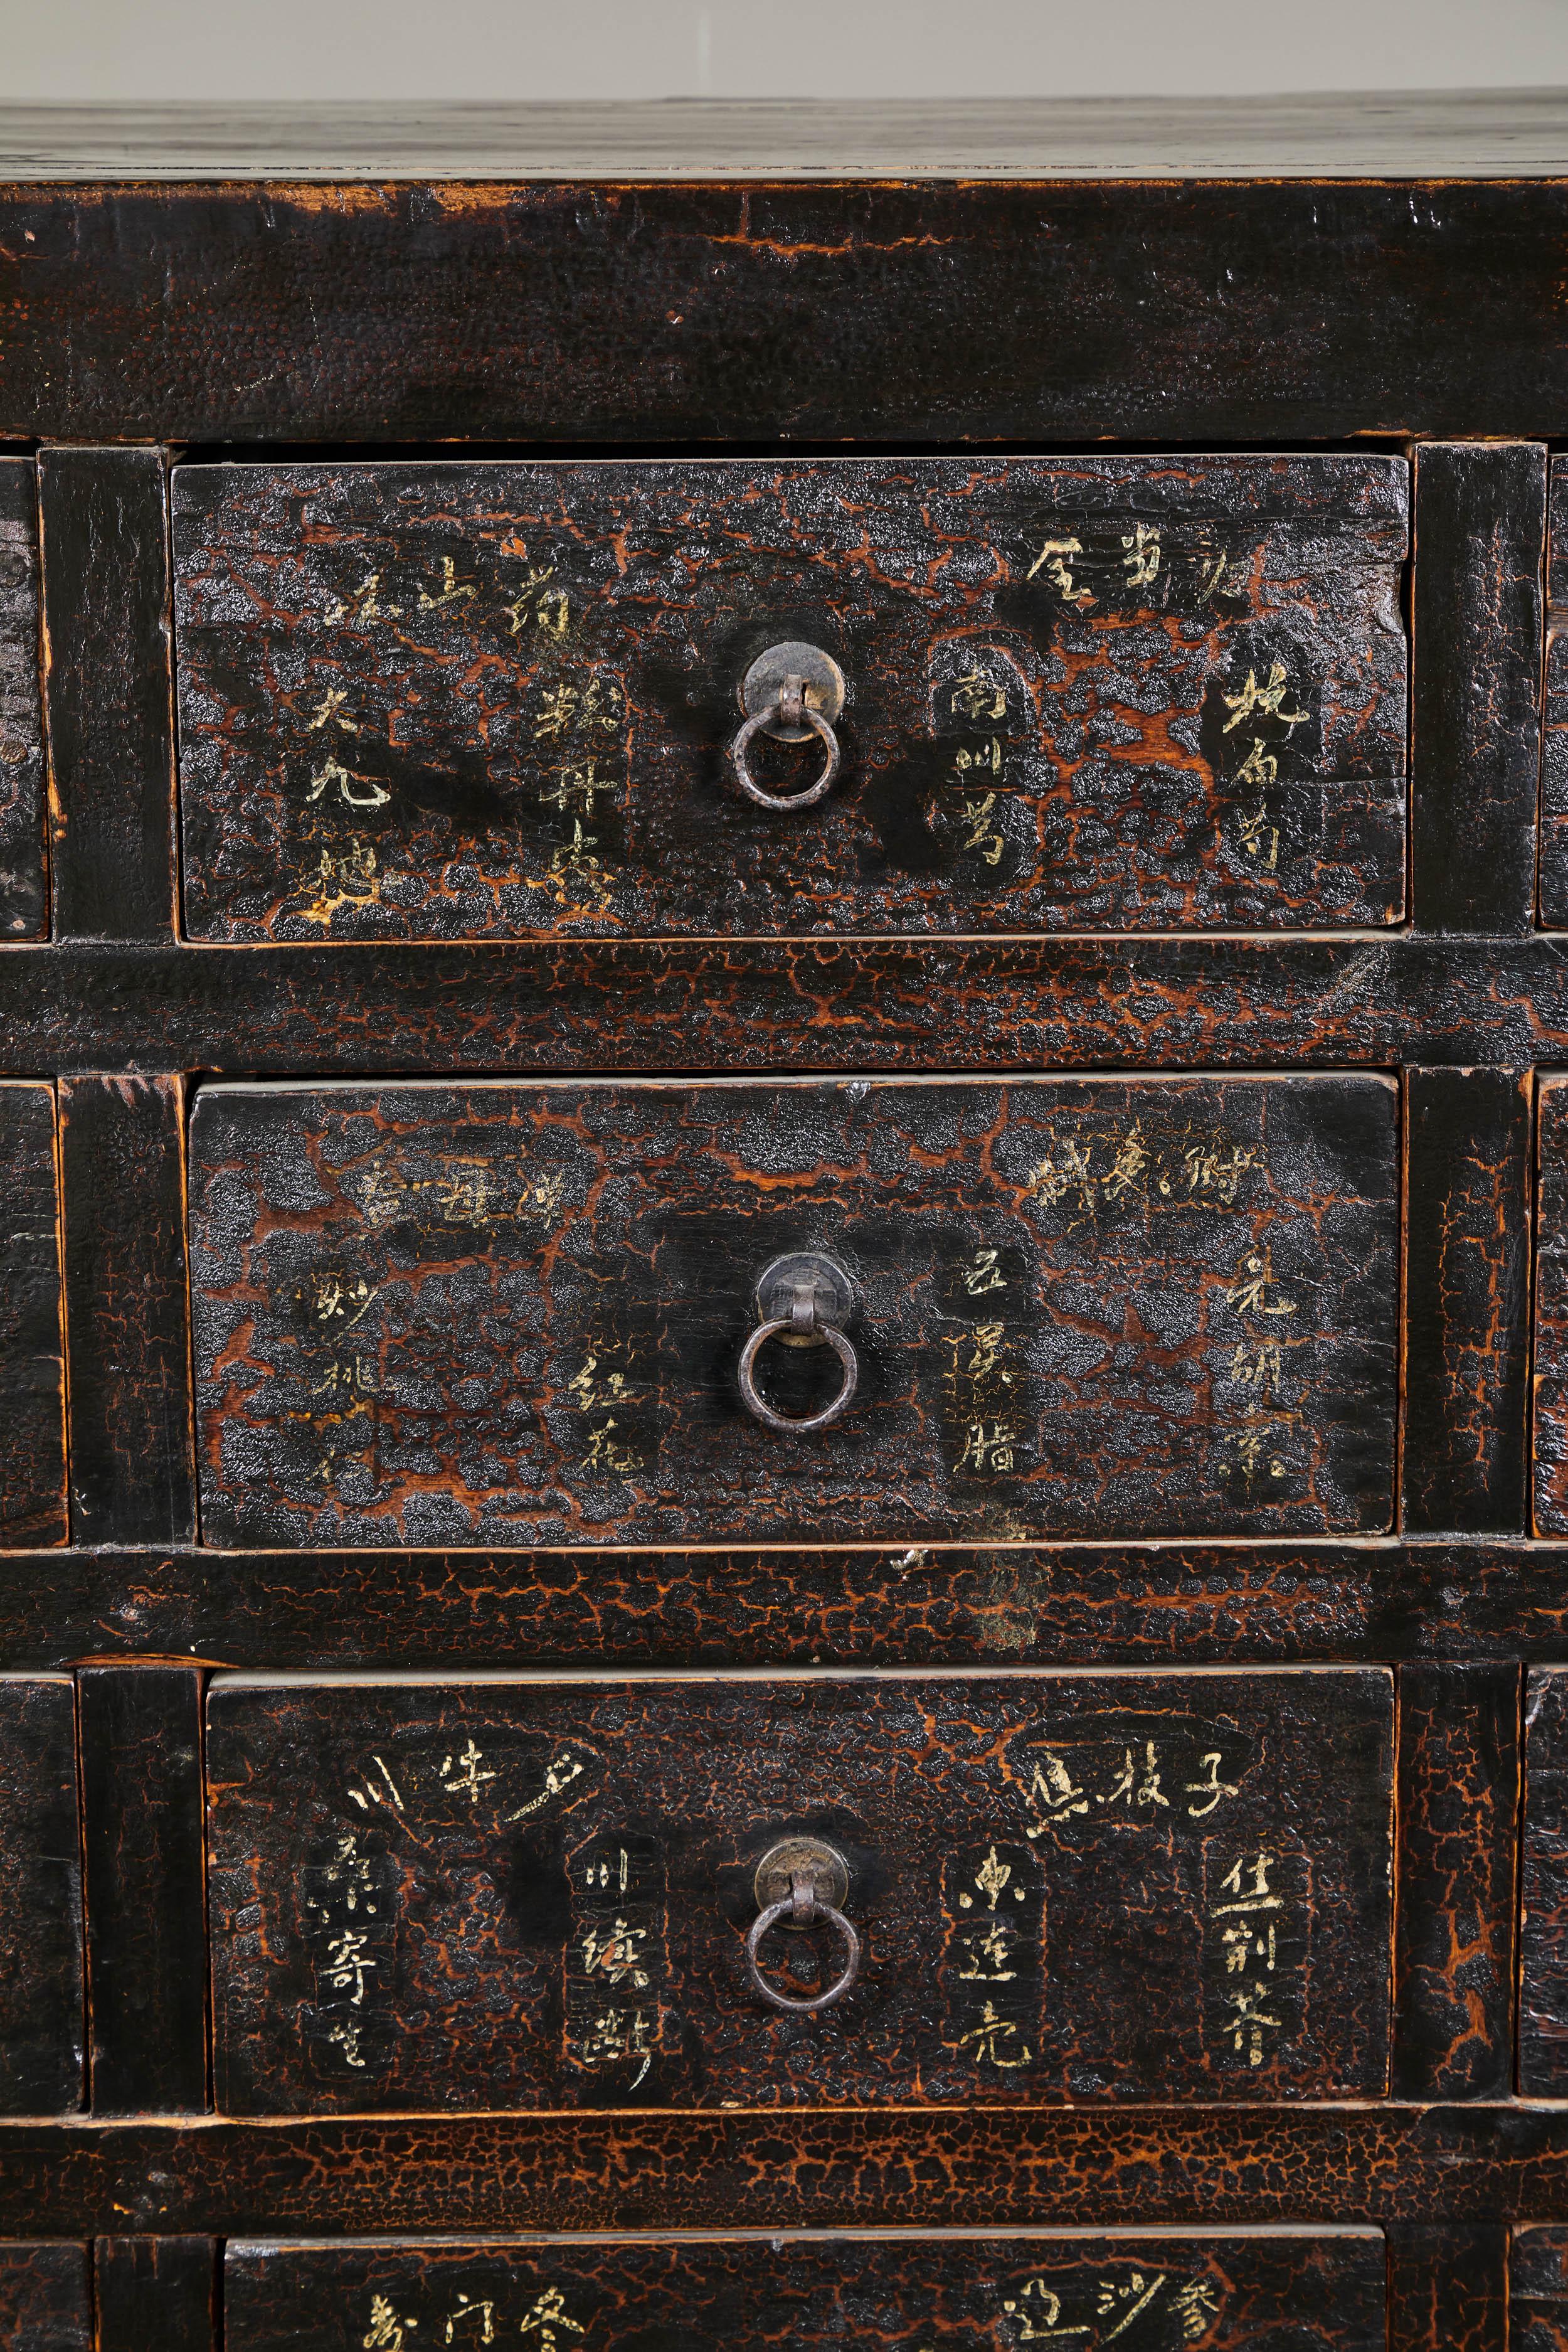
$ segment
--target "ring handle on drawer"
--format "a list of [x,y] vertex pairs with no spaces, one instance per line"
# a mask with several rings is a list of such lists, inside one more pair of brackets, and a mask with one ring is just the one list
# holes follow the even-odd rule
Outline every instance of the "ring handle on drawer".
[[[815,646],[792,640],[768,648],[748,668],[740,691],[746,719],[729,750],[738,785],[752,802],[771,811],[789,813],[809,807],[821,800],[838,777],[841,751],[832,723],[843,706],[844,680],[837,663]],[[757,736],[764,732],[781,741],[802,744],[815,737],[826,751],[821,771],[814,782],[797,793],[777,793],[759,784],[752,772],[747,753]]]
[[[862,1938],[839,1906],[848,1892],[848,1871],[841,1856],[832,1848],[813,1839],[791,1838],[772,1848],[758,1866],[753,1886],[762,1906],[747,1937],[746,1950],[749,1980],[755,1992],[775,2008],[790,2012],[809,2013],[821,2011],[842,1998],[858,1979],[862,1954]],[[835,1929],[844,1941],[846,1958],[840,1975],[825,1991],[809,1999],[798,1999],[778,1991],[762,1974],[758,1954],[763,1938],[773,1927],[809,1928],[822,1923]]]
[[[749,1412],[767,1428],[779,1433],[800,1436],[822,1431],[842,1418],[855,1394],[859,1370],[856,1350],[840,1326],[853,1306],[853,1290],[849,1277],[834,1260],[814,1253],[795,1253],[773,1261],[759,1278],[756,1293],[759,1322],[747,1339],[737,1368],[740,1394]],[[754,1374],[761,1349],[774,1339],[787,1346],[830,1346],[843,1370],[839,1390],[826,1406],[810,1415],[794,1416],[780,1413],[759,1393]]]

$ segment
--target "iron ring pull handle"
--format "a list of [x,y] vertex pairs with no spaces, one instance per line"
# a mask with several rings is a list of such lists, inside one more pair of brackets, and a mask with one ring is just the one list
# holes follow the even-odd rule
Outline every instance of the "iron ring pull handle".
[[[789,1895],[761,1910],[747,1936],[746,1951],[749,1980],[754,1990],[773,2007],[796,2014],[821,2011],[844,1997],[858,1979],[862,1955],[862,1941],[853,1925],[838,1907],[820,1895],[815,1876],[805,1867],[791,1870]],[[841,1934],[846,1948],[845,1966],[832,1984],[821,1994],[801,2000],[779,1991],[762,1974],[758,1955],[763,1936],[782,1921],[795,1927],[809,1927],[823,1920]]]
[[[762,1275],[757,1288],[762,1318],[748,1337],[740,1359],[737,1376],[742,1401],[754,1418],[774,1433],[795,1436],[815,1433],[837,1423],[848,1410],[858,1385],[859,1365],[856,1350],[832,1315],[846,1314],[854,1296],[847,1276],[833,1261],[806,1253],[775,1261]],[[779,1412],[760,1394],[756,1383],[756,1366],[762,1348],[776,1338],[796,1346],[826,1344],[834,1351],[843,1370],[840,1387],[830,1402],[814,1414],[792,1416]]]
[[[840,742],[829,719],[806,698],[807,680],[800,674],[789,674],[782,679],[775,701],[747,718],[731,745],[730,755],[740,788],[752,802],[770,811],[790,813],[811,806],[824,798],[838,776],[841,758]],[[810,787],[795,793],[779,794],[763,788],[753,776],[747,753],[758,731],[789,729],[798,737],[800,730],[810,730],[824,746],[826,756],[821,774]]]

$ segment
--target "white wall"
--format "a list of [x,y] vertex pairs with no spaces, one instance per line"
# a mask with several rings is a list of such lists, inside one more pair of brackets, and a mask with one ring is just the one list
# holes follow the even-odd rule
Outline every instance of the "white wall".
[[1568,0],[0,0],[0,99],[505,100],[685,95],[894,97],[1103,93],[1200,93],[1568,84]]

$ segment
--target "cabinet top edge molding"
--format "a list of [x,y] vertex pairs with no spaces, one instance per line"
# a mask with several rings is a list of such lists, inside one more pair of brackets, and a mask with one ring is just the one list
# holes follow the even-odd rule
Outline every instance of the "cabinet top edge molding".
[[1255,95],[886,100],[669,98],[644,100],[445,103],[14,102],[0,107],[0,184],[44,182],[385,181],[534,182],[649,181],[1451,180],[1568,177],[1568,88]]

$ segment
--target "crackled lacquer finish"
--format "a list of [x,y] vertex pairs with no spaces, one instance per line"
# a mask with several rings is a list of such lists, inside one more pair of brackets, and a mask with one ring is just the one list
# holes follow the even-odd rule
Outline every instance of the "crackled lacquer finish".
[[34,464],[30,458],[0,459],[0,938],[36,938],[47,929],[44,847],[44,751],[39,675],[40,646],[37,509]]
[[1520,2088],[1528,2095],[1553,2097],[1568,2095],[1568,1674],[1546,1669],[1531,1675],[1527,1686],[1524,1806],[1521,1875],[1521,1974],[1519,2049]]
[[[183,467],[172,488],[186,917],[195,936],[219,940],[1291,927],[1386,924],[1403,910],[1406,646],[1398,589],[1407,542],[1408,467],[1396,458],[1328,456],[936,460],[453,463]],[[817,645],[844,671],[841,779],[810,809],[763,811],[742,796],[730,764],[743,676],[762,650],[783,640]],[[752,757],[768,789],[792,794],[818,771],[821,749],[762,743]]]
[[[1392,1687],[1385,1670],[1239,1675],[798,1677],[599,1682],[312,1683],[220,1676],[209,1697],[210,1883],[217,2100],[230,2113],[396,2109],[1378,2095],[1385,2089],[1389,1998]],[[847,1864],[846,1911],[866,1945],[861,1982],[817,2016],[785,2016],[748,1987],[744,1953],[757,1863],[781,1835],[825,1839]],[[825,1990],[843,1962],[839,1929],[771,1930],[761,1958],[780,1990],[801,1998]]]
[[[1387,1526],[1393,1453],[1396,1093],[1380,1077],[1216,1081],[415,1086],[208,1088],[198,1097],[191,1134],[193,1300],[204,1534],[223,1545],[830,1539],[1022,1538],[1040,1531],[1328,1531]],[[760,1274],[782,1252],[832,1253],[850,1275],[860,1387],[844,1419],[812,1437],[771,1432],[747,1412],[737,1377]],[[830,1349],[766,1345],[757,1380],[779,1409],[798,1416],[826,1403],[841,1375]]]
[[1563,2352],[1568,2346],[1568,2227],[1549,2224],[1531,2227],[1513,2233],[1509,2263],[1509,2340],[1513,2352]]
[[1540,919],[1558,929],[1568,924],[1568,470],[1560,456],[1552,457],[1548,503],[1547,620],[1541,743],[1541,829],[1538,885]]
[[93,2337],[88,2251],[86,2244],[16,2241],[0,2243],[0,2339],[10,2352],[91,2352]]
[[1294,2352],[1379,2352],[1385,2341],[1385,2252],[1379,2231],[1251,2238],[1184,2234],[1076,2237],[1041,2231],[967,2240],[783,2237],[671,2243],[535,2238],[488,2243],[231,2242],[225,2254],[225,2341],[229,2352],[343,2352],[353,2345],[460,2347],[525,2340],[593,2352],[668,2352],[703,2346],[750,2352],[823,2346],[910,2347],[939,2342],[952,2352],[1006,2352],[1040,2339],[1095,2352],[1119,2342],[1129,2352],[1260,2352],[1289,2343]]
[[59,1543],[68,1536],[60,1223],[54,1091],[47,1085],[0,1083],[0,1548]]
[[0,1678],[0,2115],[38,2116],[78,2107],[83,2090],[82,1903],[73,1691],[69,1678]]
[[1533,1382],[1533,1507],[1536,1532],[1555,1537],[1568,1532],[1568,1081],[1552,1077],[1541,1083],[1538,1102]]

